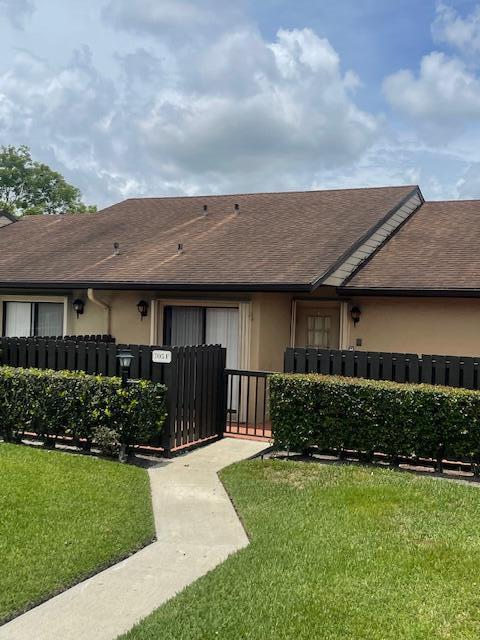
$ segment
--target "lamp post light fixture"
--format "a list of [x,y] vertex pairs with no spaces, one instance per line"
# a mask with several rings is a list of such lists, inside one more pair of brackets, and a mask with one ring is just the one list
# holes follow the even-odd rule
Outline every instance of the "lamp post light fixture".
[[359,307],[357,306],[353,306],[350,311],[350,313],[354,326],[359,322],[361,315],[361,311]]
[[78,298],[74,300],[72,304],[73,308],[77,315],[77,319],[84,313],[84,309],[85,305],[84,301]]
[[148,312],[148,302],[144,300],[140,300],[137,304],[137,308],[141,318],[142,321],[144,319],[143,318],[147,316]]
[[132,361],[134,357],[130,350],[126,349],[122,349],[117,355],[120,364],[122,387],[126,387],[128,383],[128,377]]

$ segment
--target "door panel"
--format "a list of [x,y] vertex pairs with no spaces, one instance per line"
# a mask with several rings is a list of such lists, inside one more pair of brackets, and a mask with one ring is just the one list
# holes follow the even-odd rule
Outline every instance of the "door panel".
[[200,307],[191,307],[173,306],[171,309],[171,331],[170,346],[194,346],[204,344],[204,309]]
[[339,349],[340,325],[340,311],[338,307],[313,305],[298,305],[296,315],[296,325],[295,346],[302,347],[307,347]]
[[239,330],[238,309],[220,308],[206,308],[206,344],[220,344],[227,349],[226,358],[226,367],[234,369],[238,368],[239,356],[239,343],[238,338]]
[[36,303],[35,332],[35,336],[57,337],[63,335],[63,322],[64,308],[63,304],[57,303]]
[[7,337],[28,337],[32,335],[32,304],[23,302],[6,302],[6,312],[4,334]]

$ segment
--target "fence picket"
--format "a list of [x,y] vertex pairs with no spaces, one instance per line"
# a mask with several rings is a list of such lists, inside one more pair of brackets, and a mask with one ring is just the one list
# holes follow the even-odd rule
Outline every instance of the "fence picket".
[[356,352],[357,360],[357,377],[367,377],[368,357],[368,352]]
[[316,350],[312,349],[307,349],[306,355],[307,367],[307,372],[310,373],[317,373],[317,363],[318,359],[317,355]]
[[97,346],[95,342],[87,342],[86,347],[86,354],[85,352],[86,360],[86,369],[85,369],[88,374],[93,374],[97,373]]
[[345,353],[345,375],[349,377],[353,377],[355,374],[355,353],[352,351],[350,351]]
[[376,353],[369,353],[368,355],[370,363],[370,377],[373,379],[379,380],[380,378],[381,358],[380,354]]
[[435,384],[440,385],[446,385],[446,360],[445,356],[434,355],[433,357],[435,362],[434,373],[434,380]]
[[474,358],[464,358],[462,366],[463,370],[463,375],[462,386],[468,389],[474,389]]
[[447,367],[448,385],[456,387],[460,386],[460,358],[452,356],[453,357],[448,357],[447,362]]
[[394,380],[398,382],[406,382],[406,358],[404,354],[395,354],[394,359],[394,369],[395,373],[394,376]]
[[[326,375],[330,374],[330,351],[323,349],[319,349],[318,354],[320,358],[320,365],[319,372]],[[318,372],[318,365],[317,370]]]
[[57,344],[53,341],[49,341],[46,348],[47,356],[47,367],[50,369],[56,370],[57,366],[57,361],[56,357],[57,351]]
[[393,380],[399,382],[437,384],[474,389],[480,388],[480,358],[438,355],[419,355],[410,353],[393,353],[331,350],[295,347],[287,349],[284,356],[285,372],[294,373],[314,372],[372,379]]
[[419,362],[418,356],[415,354],[408,354],[408,382],[413,383],[418,383],[420,379]]
[[332,362],[332,371],[333,375],[342,375],[342,351],[330,351],[329,356]]

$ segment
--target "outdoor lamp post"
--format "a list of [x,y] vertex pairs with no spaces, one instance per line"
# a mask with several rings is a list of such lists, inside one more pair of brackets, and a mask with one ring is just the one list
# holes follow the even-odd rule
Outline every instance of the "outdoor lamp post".
[[[128,385],[128,379],[131,363],[134,357],[130,350],[126,349],[122,349],[117,355],[120,364],[121,374],[121,382],[122,388],[126,388]],[[120,462],[126,462],[128,459],[128,447],[126,439],[126,433],[121,436],[121,444],[119,454],[119,458]]]
[[117,355],[118,360],[119,358],[121,373],[122,387],[126,387],[128,383],[128,377],[130,369],[131,363],[134,357],[132,353],[127,349],[122,349]]

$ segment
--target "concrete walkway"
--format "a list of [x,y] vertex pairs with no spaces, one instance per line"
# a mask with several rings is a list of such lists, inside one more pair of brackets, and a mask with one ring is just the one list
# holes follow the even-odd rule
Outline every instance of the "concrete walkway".
[[149,470],[156,530],[158,540],[129,558],[81,583],[0,627],[0,640],[113,640],[185,587],[223,561],[232,553],[248,544],[246,534],[224,489],[217,476],[217,471],[232,463],[256,454],[265,448],[265,443],[227,438],[174,459],[161,462]]

